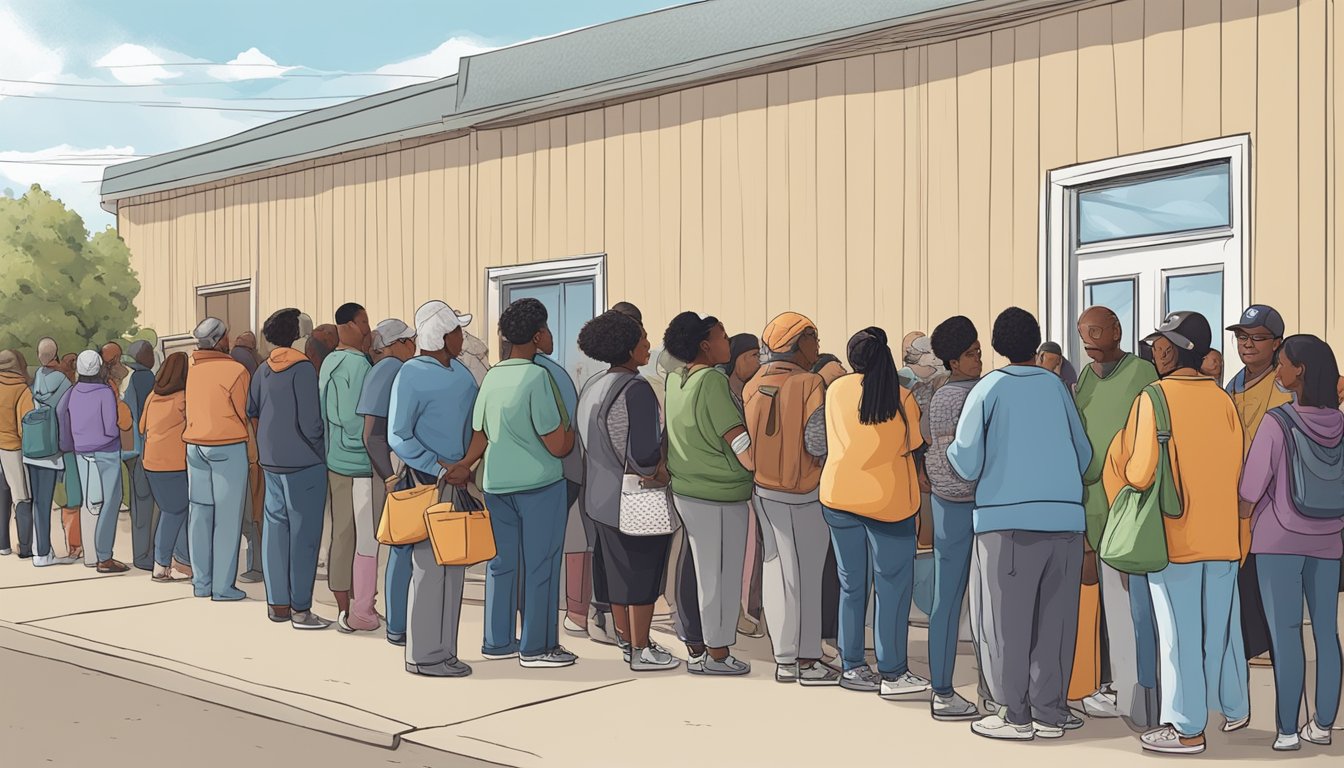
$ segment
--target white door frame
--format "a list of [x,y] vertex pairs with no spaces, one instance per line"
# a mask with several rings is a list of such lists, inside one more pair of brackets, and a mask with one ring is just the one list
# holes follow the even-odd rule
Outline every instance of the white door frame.
[[484,339],[493,353],[498,353],[498,340],[495,329],[503,308],[504,286],[556,282],[568,280],[591,278],[594,284],[594,317],[606,310],[606,290],[605,277],[606,253],[549,261],[487,268],[486,314],[482,319]]
[[[1073,325],[1076,318],[1068,317],[1069,299],[1076,279],[1075,252],[1094,253],[1222,238],[1235,237],[1239,245],[1240,259],[1224,261],[1224,279],[1230,293],[1243,308],[1249,300],[1251,171],[1249,134],[1237,135],[1096,161],[1050,171],[1044,188],[1040,226],[1039,305],[1043,311],[1042,327],[1047,338],[1059,340],[1062,345],[1075,336]],[[1125,176],[1163,170],[1211,160],[1228,160],[1230,176],[1230,225],[1222,232],[1190,232],[1091,244],[1074,250],[1074,214],[1077,192],[1080,187]]]

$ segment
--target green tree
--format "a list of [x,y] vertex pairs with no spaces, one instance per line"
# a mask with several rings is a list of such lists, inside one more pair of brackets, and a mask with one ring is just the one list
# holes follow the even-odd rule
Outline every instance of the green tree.
[[19,199],[0,197],[0,348],[20,349],[34,366],[36,341],[47,335],[55,339],[66,354],[139,334],[137,310],[133,302],[142,288],[131,265],[129,249],[112,227],[90,236],[81,217],[35,184]]

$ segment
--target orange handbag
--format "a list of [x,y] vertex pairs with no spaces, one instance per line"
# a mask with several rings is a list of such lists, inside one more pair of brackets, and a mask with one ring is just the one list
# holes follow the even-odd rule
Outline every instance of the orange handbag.
[[415,486],[406,490],[392,492],[387,495],[377,533],[377,539],[380,543],[391,546],[416,544],[425,540],[430,536],[427,526],[427,512],[438,499],[437,486],[433,484]]
[[424,515],[437,562],[443,566],[470,566],[493,559],[496,554],[496,548],[489,513],[463,492],[458,492],[458,503],[441,503],[431,506]]

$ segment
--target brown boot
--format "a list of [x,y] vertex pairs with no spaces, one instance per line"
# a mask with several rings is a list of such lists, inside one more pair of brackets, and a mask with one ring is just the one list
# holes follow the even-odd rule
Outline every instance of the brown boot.
[[110,559],[99,562],[96,567],[98,573],[103,574],[118,574],[127,572],[130,568],[122,563],[114,559]]

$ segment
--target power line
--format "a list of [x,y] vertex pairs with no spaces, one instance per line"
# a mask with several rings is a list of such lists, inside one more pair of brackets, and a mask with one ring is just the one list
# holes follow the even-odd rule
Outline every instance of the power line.
[[[57,87],[107,89],[186,87],[219,86],[235,86],[239,81],[218,80],[185,82],[139,83],[82,83],[8,78],[0,78],[0,83]],[[422,75],[371,75],[351,75],[351,77],[366,77],[381,76],[415,78],[427,77]],[[287,79],[293,77],[310,77],[305,75],[286,75],[278,79]],[[324,75],[313,75],[311,77],[329,77]]]
[[[186,104],[178,102],[155,102],[97,99],[48,95],[18,94],[0,92],[0,98],[20,98],[36,100],[47,100],[158,108],[203,110],[225,112],[242,112],[294,114],[310,111],[304,108],[290,109],[230,107]],[[315,97],[313,98],[340,99],[349,97]]]
[[[198,62],[162,62],[156,63],[103,65],[93,65],[99,68],[114,69],[168,67],[228,67],[235,68],[244,67],[274,69],[290,69],[278,64]],[[427,75],[390,73],[311,70],[307,73],[286,74],[282,77],[386,77],[438,79],[444,75]]]

